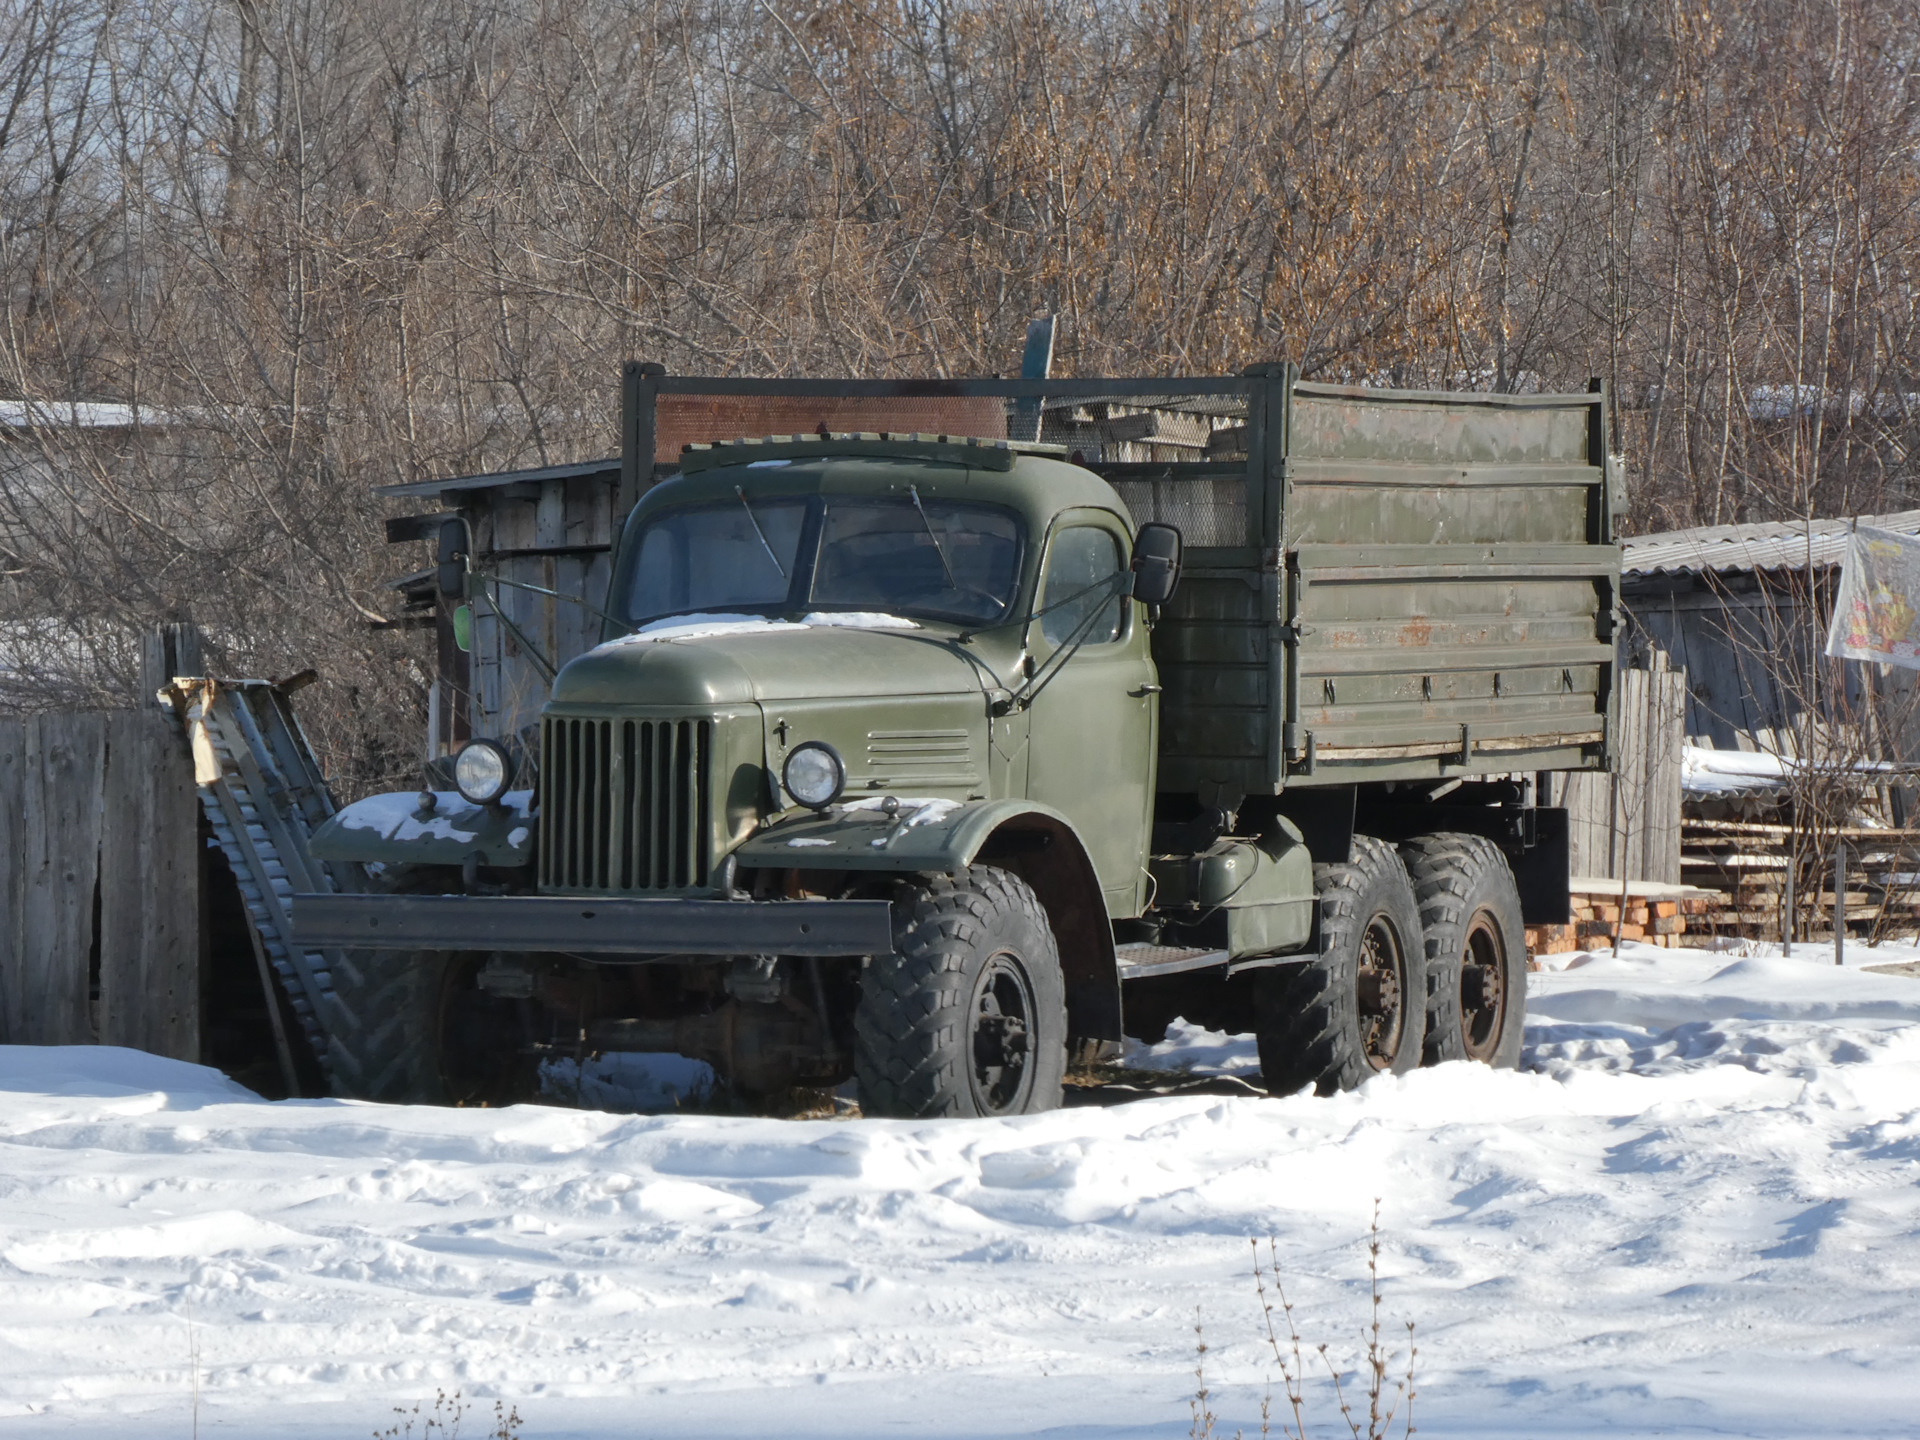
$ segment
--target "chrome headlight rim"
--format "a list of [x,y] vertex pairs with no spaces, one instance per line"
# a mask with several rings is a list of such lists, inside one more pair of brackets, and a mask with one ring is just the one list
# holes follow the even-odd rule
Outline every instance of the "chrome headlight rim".
[[[844,762],[835,748],[825,741],[805,741],[791,750],[783,764],[781,776],[782,786],[794,801],[815,811],[824,810],[838,800],[845,790],[847,774]],[[810,787],[812,798],[795,785],[795,765],[798,760],[804,767],[813,764],[813,756],[824,757],[831,786],[823,792],[816,783]],[[802,777],[801,786],[809,782]]]
[[[499,742],[488,739],[475,739],[466,743],[455,756],[451,769],[454,785],[463,798],[471,803],[483,805],[497,803],[511,787],[515,768],[511,753]],[[476,774],[469,776],[470,755],[472,766],[488,767]],[[493,757],[490,766],[487,756]]]

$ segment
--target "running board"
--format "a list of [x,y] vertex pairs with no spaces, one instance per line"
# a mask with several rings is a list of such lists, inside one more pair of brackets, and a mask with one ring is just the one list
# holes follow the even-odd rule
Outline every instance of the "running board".
[[1226,965],[1230,958],[1229,951],[1158,945],[1142,942],[1116,945],[1115,952],[1119,975],[1122,980],[1138,979]]
[[1301,952],[1282,955],[1251,957],[1234,961],[1229,951],[1157,945],[1141,942],[1116,945],[1115,950],[1119,978],[1123,981],[1222,967],[1228,977],[1244,971],[1303,961],[1312,958],[1310,953]]

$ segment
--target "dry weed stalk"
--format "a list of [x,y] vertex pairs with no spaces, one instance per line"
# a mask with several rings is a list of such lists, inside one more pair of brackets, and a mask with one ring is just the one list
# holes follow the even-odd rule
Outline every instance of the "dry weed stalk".
[[[1404,1372],[1398,1380],[1388,1380],[1397,1363],[1383,1335],[1383,1298],[1379,1268],[1380,1248],[1379,1203],[1376,1199],[1369,1232],[1370,1319],[1365,1331],[1366,1405],[1364,1416],[1355,1413],[1356,1399],[1348,1397],[1346,1380],[1324,1342],[1313,1349],[1332,1384],[1342,1419],[1354,1440],[1388,1440],[1398,1418],[1402,1440],[1417,1434],[1413,1419],[1418,1348],[1414,1343],[1415,1323],[1404,1321],[1408,1340]],[[1305,1389],[1308,1364],[1294,1305],[1286,1295],[1277,1256],[1277,1242],[1269,1235],[1267,1255],[1263,1263],[1257,1240],[1250,1241],[1256,1290],[1260,1302],[1264,1337],[1283,1382],[1288,1410],[1277,1433],[1284,1440],[1308,1440]],[[1201,1385],[1193,1400],[1193,1440],[1212,1440],[1215,1417],[1208,1407],[1209,1392],[1205,1387],[1202,1361],[1207,1347],[1201,1342],[1194,1374]],[[1270,1383],[1261,1403],[1260,1440],[1274,1435]],[[1198,1311],[1194,1331],[1200,1337]]]
[[[458,1440],[468,1408],[461,1391],[457,1390],[450,1395],[438,1390],[431,1411],[423,1412],[423,1402],[409,1407],[393,1407],[399,1422],[381,1431],[374,1432],[374,1440],[416,1440],[416,1425],[418,1429],[418,1440]],[[523,1422],[515,1406],[497,1399],[493,1406],[493,1427],[486,1433],[485,1440],[517,1440]]]

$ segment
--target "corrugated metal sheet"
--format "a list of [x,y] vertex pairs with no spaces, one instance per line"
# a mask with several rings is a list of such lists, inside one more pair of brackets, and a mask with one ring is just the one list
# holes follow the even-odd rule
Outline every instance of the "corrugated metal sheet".
[[[1846,535],[1855,521],[1854,516],[1692,528],[1623,538],[1623,575],[1801,569],[1834,566],[1842,560]],[[1857,517],[1858,524],[1909,534],[1920,534],[1920,509],[1889,514]]]
[[375,487],[373,493],[385,497],[434,496],[472,490],[488,490],[519,484],[536,484],[551,480],[582,479],[604,474],[617,478],[620,467],[619,458],[488,473],[388,486]]

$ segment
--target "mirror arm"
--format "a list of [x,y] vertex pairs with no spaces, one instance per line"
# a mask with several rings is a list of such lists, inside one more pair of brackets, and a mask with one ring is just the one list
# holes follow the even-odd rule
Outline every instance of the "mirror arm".
[[[1057,650],[1007,700],[995,703],[994,714],[999,715],[1029,708],[1036,698],[1087,641],[1093,626],[1105,609],[1104,604],[1090,610]],[[1117,596],[1131,595],[1133,577],[1130,572],[1122,571],[1076,594],[1075,598],[1103,585],[1110,585]]]
[[557,669],[539,649],[518,627],[500,604],[497,588],[486,591],[490,578],[475,572],[469,572],[471,578],[479,580],[483,588],[483,594],[494,616],[509,632],[544,674],[550,685],[557,676]]

